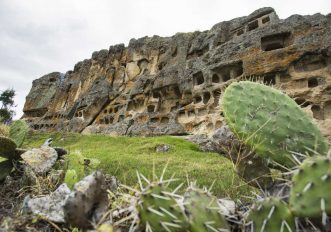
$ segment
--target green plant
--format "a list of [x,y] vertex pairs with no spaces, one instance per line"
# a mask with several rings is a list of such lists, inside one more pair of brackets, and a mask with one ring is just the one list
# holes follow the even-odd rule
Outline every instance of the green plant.
[[294,217],[287,204],[278,198],[270,197],[271,198],[266,198],[256,202],[250,210],[248,215],[246,219],[246,224],[250,225],[253,231],[286,231],[290,232],[295,231],[295,224]]
[[12,110],[12,107],[15,107],[14,104],[15,91],[12,89],[8,89],[3,91],[2,92],[0,95],[0,101],[2,104],[0,108],[0,122],[3,123],[7,124],[11,122],[12,119],[15,114],[15,111]]
[[184,231],[187,224],[186,217],[183,210],[179,205],[175,197],[171,193],[165,184],[161,182],[155,182],[144,188],[142,192],[139,194],[136,207],[138,212],[138,216],[140,220],[140,227],[148,231]]
[[223,231],[229,231],[229,226],[223,215],[221,214],[221,210],[218,203],[218,199],[206,190],[202,190],[192,186],[185,192],[184,199],[185,211],[187,212],[189,221],[189,231],[194,232],[201,232],[206,231],[204,232]]
[[302,158],[299,156],[294,157],[296,153],[308,154],[311,155],[316,152],[322,154],[326,153],[328,149],[328,144],[320,131],[305,112],[289,97],[280,91],[262,84],[246,81],[232,83],[225,91],[221,103],[224,113],[224,118],[231,129],[240,140],[245,144],[249,145],[256,153],[270,161],[272,161],[280,166],[293,167],[297,165],[296,160]]
[[[19,146],[17,144],[21,145],[23,142],[28,129],[27,124],[23,121],[19,120],[18,122],[14,122],[13,124],[9,129],[3,126],[0,127],[2,128],[6,128],[1,130],[5,132],[2,133],[6,135],[4,136],[0,134],[0,166],[1,164],[0,173],[1,171],[0,177],[0,181],[4,179],[5,176],[9,175],[13,167],[12,160],[17,160],[21,157],[20,156],[24,150],[16,148]],[[2,158],[6,159],[4,162]],[[5,136],[9,135],[10,137]]]
[[292,210],[296,216],[305,217],[324,217],[324,219],[327,214],[331,214],[331,196],[330,192],[331,186],[331,160],[329,156],[314,156],[306,159],[300,166],[297,172],[292,179],[293,185],[291,190],[289,203]]
[[70,189],[73,189],[74,184],[78,182],[79,181],[78,176],[75,170],[71,169],[68,169],[65,174],[64,181],[64,183],[66,183]]
[[28,127],[27,123],[23,120],[15,120],[10,126],[9,136],[14,140],[17,145],[17,147],[21,147],[23,143],[28,132],[29,127]]
[[71,154],[66,155],[65,160],[68,166],[68,170],[67,170],[64,182],[70,187],[71,185],[71,188],[74,184],[85,176],[86,176],[97,170],[99,165],[100,165],[100,161],[98,159],[94,158],[87,158],[84,156],[82,154],[79,150],[76,150],[70,153]]
[[[39,146],[48,138],[53,138],[53,146],[65,147],[70,153],[64,157],[68,164],[68,169],[75,169],[79,179],[84,176],[84,159],[90,159],[93,167],[93,163],[97,164],[93,159],[100,160],[99,164],[96,168],[106,174],[114,175],[121,183],[130,186],[134,186],[137,182],[136,171],[137,167],[142,174],[151,180],[154,162],[157,171],[162,171],[162,168],[169,160],[168,173],[175,173],[180,182],[185,182],[187,178],[197,180],[197,184],[201,186],[210,186],[214,181],[213,190],[217,197],[225,197],[238,198],[245,202],[250,200],[241,196],[246,195],[253,196],[252,192],[256,192],[257,190],[249,186],[238,177],[233,168],[232,162],[224,157],[216,153],[206,152],[201,151],[197,145],[178,137],[170,136],[142,137],[127,137],[123,136],[115,137],[111,137],[103,135],[63,134],[56,132],[51,133],[39,132],[30,132],[25,141],[24,147],[35,147]],[[157,153],[154,148],[159,144],[168,144],[173,148],[165,154],[161,153]],[[171,183],[169,187],[176,187],[176,183]],[[180,190],[182,195],[185,188]]]

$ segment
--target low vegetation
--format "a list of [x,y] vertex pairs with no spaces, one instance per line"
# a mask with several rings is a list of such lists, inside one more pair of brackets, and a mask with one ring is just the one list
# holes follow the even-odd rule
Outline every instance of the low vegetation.
[[[168,136],[154,137],[112,137],[100,135],[91,135],[48,133],[31,133],[27,138],[24,145],[26,147],[39,147],[49,136],[54,139],[54,146],[60,146],[65,148],[71,153],[67,156],[68,164],[68,169],[72,169],[76,170],[79,180],[84,173],[84,157],[91,160],[90,169],[98,168],[107,174],[114,175],[122,184],[133,186],[137,185],[137,179],[136,172],[137,170],[149,179],[152,179],[153,173],[153,164],[155,167],[155,173],[160,174],[168,162],[167,174],[169,178],[173,174],[182,182],[197,180],[197,185],[210,187],[209,186],[213,185],[212,191],[219,197],[224,197],[239,198],[245,201],[245,195],[251,195],[252,188],[240,180],[234,170],[232,162],[218,154],[212,153],[201,152],[197,145],[191,143],[181,138]],[[163,153],[156,153],[155,146],[168,143],[171,147],[170,151]]]

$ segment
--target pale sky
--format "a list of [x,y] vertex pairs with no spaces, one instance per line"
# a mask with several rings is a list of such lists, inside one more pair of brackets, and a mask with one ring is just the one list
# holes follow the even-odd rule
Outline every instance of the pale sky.
[[214,24],[237,17],[246,16],[258,8],[269,6],[275,9],[280,18],[286,18],[293,14],[299,14],[303,15],[319,13],[326,14],[331,13],[331,4],[330,0],[245,0],[127,0],[0,0],[0,91],[9,88],[14,88],[17,93],[15,101],[17,105],[16,110],[16,118],[21,116],[25,98],[31,88],[33,80],[53,71],[65,72],[72,69],[77,62],[90,57],[93,51],[104,49],[116,44],[123,43],[127,45],[130,39],[156,35],[163,36],[171,36],[178,32],[202,31],[210,29]]

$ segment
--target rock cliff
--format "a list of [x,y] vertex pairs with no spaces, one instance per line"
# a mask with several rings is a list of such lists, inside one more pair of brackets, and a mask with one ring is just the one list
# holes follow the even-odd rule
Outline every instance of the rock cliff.
[[260,80],[267,84],[274,85],[284,90],[314,118],[326,136],[331,137],[331,14],[325,15],[317,14],[310,16],[294,15],[286,19],[279,19],[273,8],[262,8],[247,16],[216,24],[208,31],[188,33],[178,33],[171,37],[162,37],[156,36],[130,40],[128,47],[121,44],[93,53],[91,58],[77,63],[73,70],[64,74],[57,72],[48,74],[34,81],[24,107],[24,117],[32,128],[39,130],[61,130],[88,133],[100,133],[118,135],[143,135],[211,133],[222,125],[223,121],[219,100],[224,90],[231,82],[243,79]]

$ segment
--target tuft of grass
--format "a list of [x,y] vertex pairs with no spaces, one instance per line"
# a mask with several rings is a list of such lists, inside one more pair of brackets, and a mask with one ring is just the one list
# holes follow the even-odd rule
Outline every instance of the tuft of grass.
[[[24,145],[25,148],[30,147],[38,147],[48,138],[52,137],[54,142],[53,146],[60,146],[65,148],[70,152],[67,156],[68,168],[76,171],[79,178],[83,175],[84,165],[83,158],[91,159],[91,169],[99,169],[105,173],[116,176],[119,181],[123,184],[131,186],[137,186],[137,180],[136,171],[138,171],[151,180],[153,177],[153,167],[155,170],[156,175],[160,176],[164,167],[168,164],[165,177],[170,178],[174,173],[179,182],[172,184],[176,187],[180,182],[196,181],[198,185],[210,187],[213,184],[212,192],[219,197],[231,197],[233,200],[238,198],[244,201],[248,200],[242,196],[251,196],[251,192],[255,190],[240,179],[235,172],[231,161],[216,153],[209,153],[200,151],[198,146],[181,138],[169,136],[149,137],[113,137],[102,135],[92,135],[49,133],[39,133],[33,132],[28,135]],[[155,146],[168,143],[171,147],[170,151],[165,153],[156,153]]]

